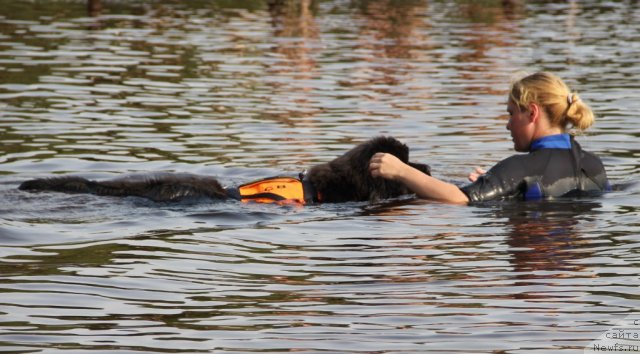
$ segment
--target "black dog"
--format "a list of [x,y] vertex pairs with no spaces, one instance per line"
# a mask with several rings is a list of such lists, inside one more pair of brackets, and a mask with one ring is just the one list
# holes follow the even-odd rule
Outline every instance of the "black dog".
[[[381,178],[373,178],[368,171],[369,160],[377,152],[390,153],[426,174],[430,174],[430,169],[428,165],[409,162],[409,151],[408,147],[392,137],[377,137],[359,145],[332,161],[312,167],[308,172],[300,177],[306,195],[308,191],[312,196],[307,201],[332,203],[354,201],[371,201],[392,198],[411,193],[403,184]],[[68,176],[29,180],[19,186],[19,190],[38,191],[53,191],[71,193],[87,193],[99,195],[124,197],[131,196],[147,198],[154,201],[169,202],[195,198],[205,198],[218,200],[229,199],[242,199],[237,187],[225,188],[213,177],[181,173],[163,173],[159,174],[132,175],[104,181],[93,181],[78,177]]]

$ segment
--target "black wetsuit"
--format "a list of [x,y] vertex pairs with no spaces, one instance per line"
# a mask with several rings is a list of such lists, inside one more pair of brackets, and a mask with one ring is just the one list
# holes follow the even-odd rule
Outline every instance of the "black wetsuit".
[[582,150],[580,146],[573,138],[566,134],[562,134],[543,138],[533,143],[531,151],[527,154],[514,155],[500,162],[474,182],[461,188],[471,202],[477,202],[497,199],[514,198],[529,200],[567,196],[577,196],[598,194],[611,189],[602,163],[596,155]]

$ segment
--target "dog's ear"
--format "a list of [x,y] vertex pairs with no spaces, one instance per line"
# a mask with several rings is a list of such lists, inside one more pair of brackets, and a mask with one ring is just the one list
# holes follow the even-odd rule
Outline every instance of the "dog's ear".
[[379,136],[374,138],[373,138],[364,144],[372,153],[370,154],[372,155],[377,152],[382,152],[391,154],[395,156],[405,163],[408,162],[409,148],[394,137],[386,136]]
[[426,164],[409,162],[408,164],[413,167],[426,174],[430,176],[431,176],[431,168],[430,166]]

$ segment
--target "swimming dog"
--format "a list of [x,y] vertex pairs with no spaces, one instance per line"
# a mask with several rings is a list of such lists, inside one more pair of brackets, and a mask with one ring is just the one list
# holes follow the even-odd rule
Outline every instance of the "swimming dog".
[[183,173],[155,173],[139,175],[131,175],[103,181],[96,181],[74,176],[67,176],[36,179],[25,181],[19,186],[19,190],[32,191],[52,191],[70,193],[86,193],[104,196],[126,197],[131,196],[146,198],[158,202],[175,202],[193,198],[204,198],[216,200],[232,199],[246,201],[292,203],[333,203],[355,201],[373,201],[398,197],[412,192],[401,183],[371,176],[368,170],[369,161],[376,152],[390,153],[426,174],[430,174],[430,167],[425,164],[409,162],[409,148],[393,137],[380,136],[358,145],[332,161],[314,166],[297,177],[273,177],[247,183],[239,186],[224,188],[215,177]]

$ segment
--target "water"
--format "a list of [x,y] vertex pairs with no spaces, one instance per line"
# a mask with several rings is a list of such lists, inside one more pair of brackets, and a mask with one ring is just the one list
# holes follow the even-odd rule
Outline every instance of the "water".
[[[0,1],[0,351],[56,353],[224,352],[457,353],[578,353],[617,322],[637,311],[639,300],[639,129],[637,124],[640,52],[638,3],[631,1],[533,2],[511,6],[499,2],[353,1],[289,2],[270,8],[263,1],[107,1],[90,17],[83,1]],[[64,173],[99,179],[146,171],[174,171],[213,175],[229,185],[276,174],[291,174],[330,159],[374,135],[394,135],[410,146],[413,160],[430,163],[436,176],[461,184],[473,166],[488,167],[513,153],[507,130],[505,98],[510,78],[521,70],[550,70],[565,78],[597,112],[597,124],[578,141],[603,159],[616,190],[599,199],[455,206],[405,198],[372,204],[354,203],[291,207],[227,202],[164,204],[137,199],[22,192],[15,188],[26,179]]]

